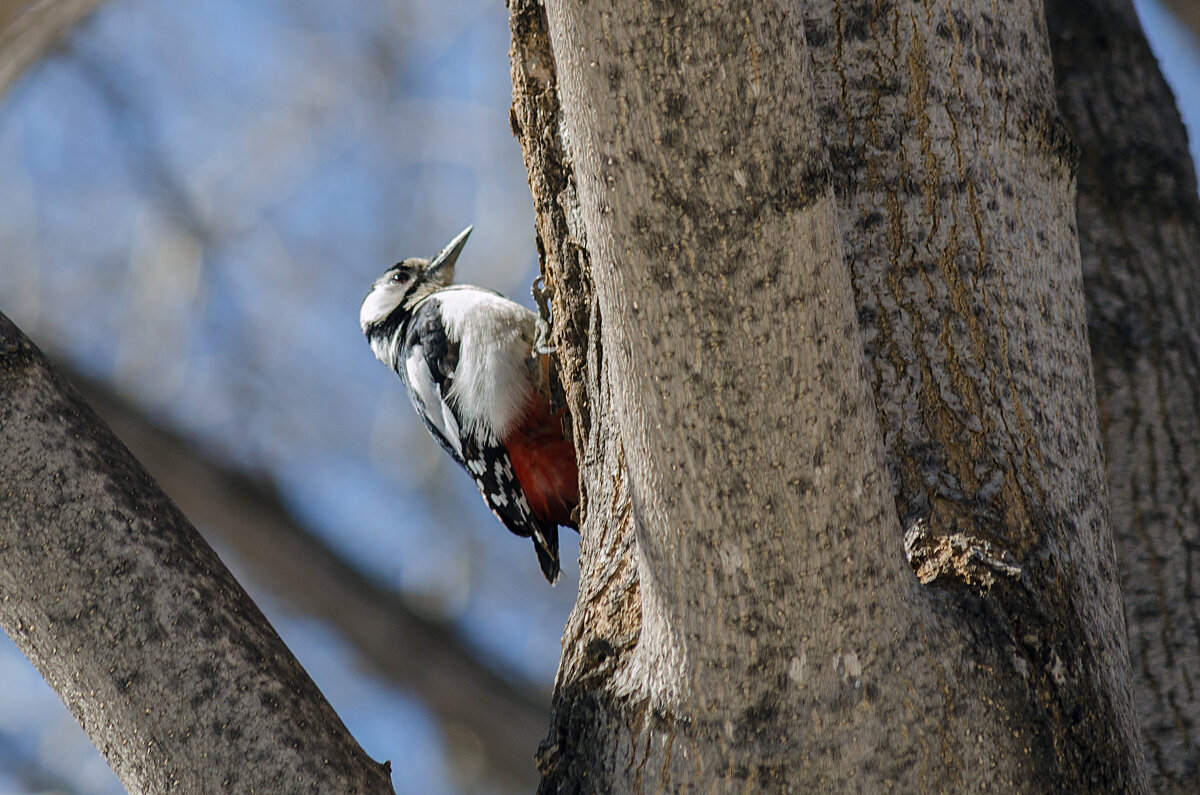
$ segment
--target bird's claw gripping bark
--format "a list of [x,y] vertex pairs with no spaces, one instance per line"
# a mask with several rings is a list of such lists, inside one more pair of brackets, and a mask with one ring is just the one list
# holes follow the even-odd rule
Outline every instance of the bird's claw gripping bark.
[[549,302],[552,295],[552,288],[544,286],[543,277],[537,276],[531,286],[531,292],[538,309],[538,317],[536,323],[536,335],[533,348],[535,354],[542,355],[555,353],[556,347],[550,343],[551,331],[551,315]]

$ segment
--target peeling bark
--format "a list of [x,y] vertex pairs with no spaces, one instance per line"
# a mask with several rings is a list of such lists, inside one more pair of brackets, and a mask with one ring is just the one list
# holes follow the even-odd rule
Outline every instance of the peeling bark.
[[611,425],[591,419],[609,415],[612,401],[608,366],[598,328],[601,321],[574,181],[574,166],[563,143],[556,66],[551,50],[544,6],[535,0],[510,1],[512,43],[510,50],[514,96],[511,118],[513,130],[521,143],[537,214],[537,243],[546,285],[553,297],[554,313],[552,335],[560,378],[581,466],[581,530],[580,583],[576,606],[565,626],[556,697],[555,727],[538,752],[538,768],[549,781],[577,774],[565,749],[590,746],[590,732],[607,724],[597,716],[610,714],[605,690],[639,638],[641,627],[641,594],[633,547],[624,450]]
[[898,512],[905,522],[907,545],[921,581],[953,590],[960,610],[979,598],[988,618],[968,620],[1006,660],[995,674],[1029,681],[1031,712],[1014,723],[1054,752],[1054,766],[1070,781],[1108,787],[1122,774],[1139,783],[1140,751],[1131,717],[1128,659],[1107,510],[1075,226],[1073,145],[1057,111],[1041,2],[1026,0],[995,14],[988,3],[963,2],[932,10],[916,3],[815,7],[806,21],[841,209],[848,257]]
[[7,318],[0,316],[0,581],[0,623],[69,708],[130,792],[392,792],[388,767],[369,760],[264,617],[201,537],[120,443]]

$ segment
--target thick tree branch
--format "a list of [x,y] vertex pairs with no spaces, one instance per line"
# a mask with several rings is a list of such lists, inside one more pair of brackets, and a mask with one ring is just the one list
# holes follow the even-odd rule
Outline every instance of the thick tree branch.
[[396,593],[372,581],[292,518],[275,493],[258,481],[224,467],[173,434],[153,425],[138,411],[98,383],[72,373],[71,378],[85,398],[185,514],[253,573],[255,578],[298,611],[324,619],[337,628],[381,674],[416,693],[438,718],[449,726],[471,732],[483,747],[491,783],[510,782],[514,789],[528,790],[535,784],[533,754],[544,734],[549,711],[548,697],[530,687],[515,685],[476,659],[447,624],[416,614]]
[[369,760],[245,592],[183,516],[123,446],[10,321],[0,315],[0,599],[0,623],[64,701],[128,789],[134,792],[391,792],[388,767]]
[[560,781],[569,774],[572,754],[588,753],[574,727],[588,725],[613,679],[625,666],[641,632],[641,594],[634,549],[623,445],[610,424],[601,420],[612,412],[610,365],[604,354],[590,260],[574,180],[574,167],[563,139],[556,63],[551,48],[544,4],[538,0],[510,0],[511,54],[513,86],[512,128],[522,147],[537,215],[537,240],[541,263],[554,303],[553,341],[581,466],[581,504],[580,591],[565,630],[555,697],[555,728],[539,753],[539,765],[547,781]]
[[[921,582],[946,590],[947,600],[936,608],[950,625],[970,627],[977,636],[963,649],[981,668],[996,665],[980,690],[962,683],[949,689],[952,721],[971,707],[955,693],[986,692],[1006,706],[1004,716],[978,714],[965,723],[1002,722],[1032,738],[1024,747],[1048,789],[1087,787],[1141,790],[1146,784],[1129,689],[1128,655],[1107,506],[1075,229],[1073,151],[1057,111],[1041,0],[1019,0],[999,14],[986,2],[958,0],[942,6],[815,3],[806,22],[858,309],[899,514],[905,520],[906,550]],[[1028,693],[1009,687],[1020,680]]]

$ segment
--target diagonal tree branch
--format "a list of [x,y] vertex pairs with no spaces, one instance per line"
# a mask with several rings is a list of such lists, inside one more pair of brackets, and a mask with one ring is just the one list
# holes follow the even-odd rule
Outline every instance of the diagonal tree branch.
[[[141,459],[150,462],[154,474],[187,513],[216,534],[263,581],[300,610],[335,623],[379,672],[419,693],[453,736],[466,732],[483,746],[488,779],[528,790],[535,778],[531,756],[544,732],[548,697],[506,680],[470,654],[447,627],[412,612],[398,596],[376,585],[291,519],[276,497],[252,479],[232,473],[213,461],[198,455],[179,439],[146,423],[137,413],[99,385],[73,374],[72,379]],[[99,0],[0,0],[0,92],[8,86],[69,28],[101,4]]]
[[196,791],[391,792],[389,768],[368,758],[244,590],[147,473],[11,321],[0,315],[0,502],[0,624],[66,704],[131,792]]
[[298,524],[269,488],[210,459],[177,436],[150,423],[141,413],[97,382],[72,372],[70,376],[87,400],[177,504],[224,549],[229,549],[252,575],[298,611],[321,618],[336,626],[378,672],[418,694],[443,724],[471,733],[484,749],[488,780],[526,791],[536,785],[533,754],[544,733],[549,713],[549,696],[528,685],[515,684],[478,660],[463,644],[451,627],[414,612],[398,594],[372,581],[318,538]]

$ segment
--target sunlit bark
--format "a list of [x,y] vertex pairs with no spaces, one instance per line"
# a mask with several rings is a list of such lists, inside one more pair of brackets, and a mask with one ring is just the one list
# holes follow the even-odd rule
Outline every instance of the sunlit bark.
[[805,4],[608,6],[512,3],[514,124],[529,166],[547,281],[554,292],[561,378],[586,466],[581,595],[567,632],[551,733],[541,755],[544,791],[726,788],[965,790],[1146,789],[1106,498],[1075,221],[1075,152],[1058,112],[1041,3],[1019,3],[997,18],[990,4]]
[[391,792],[389,768],[368,758],[263,616],[207,544],[122,445],[6,317],[0,316],[0,501],[0,624],[71,710],[129,792]]

